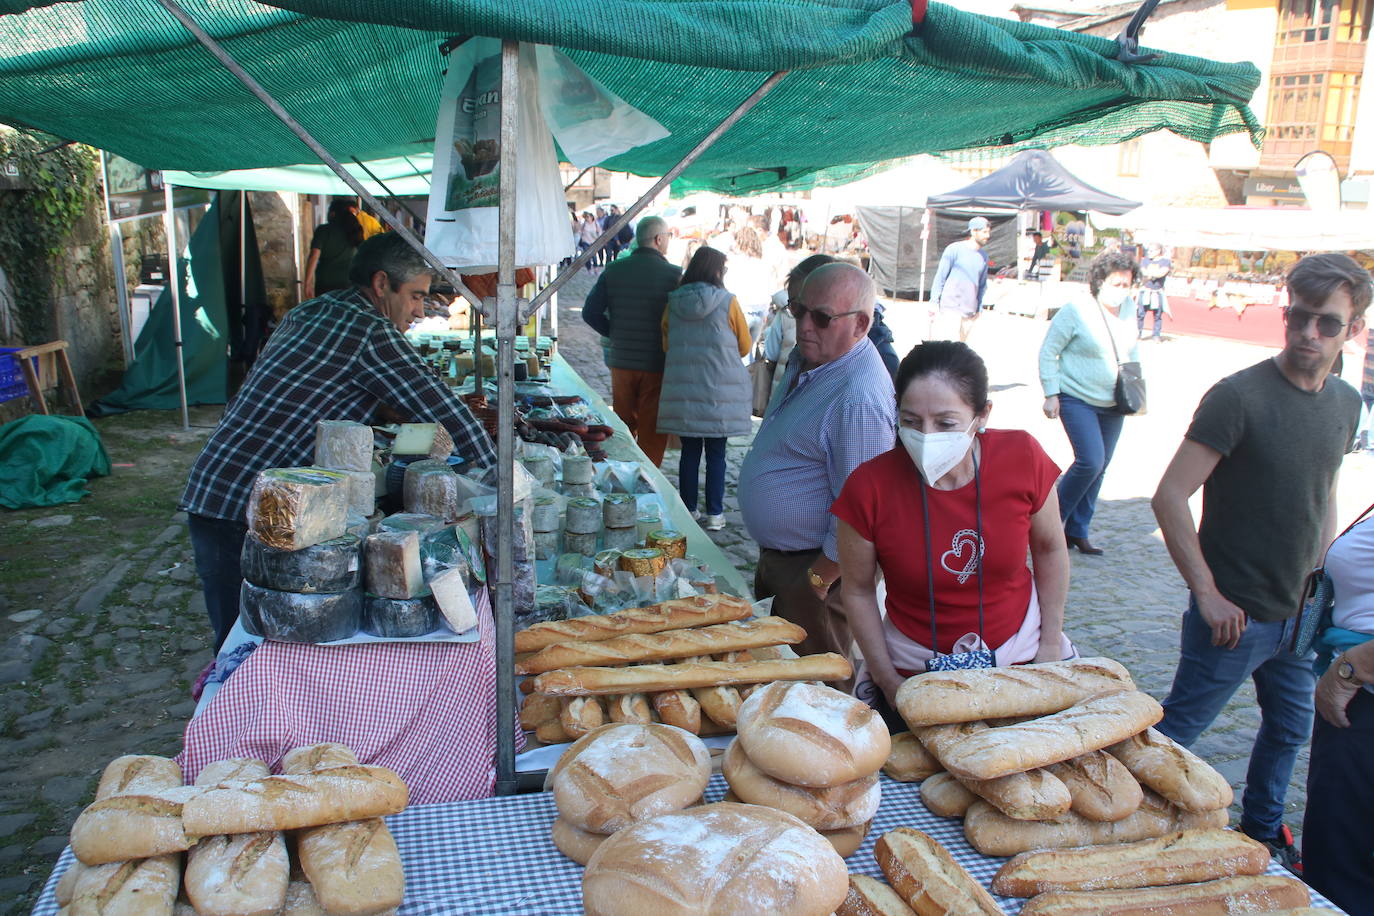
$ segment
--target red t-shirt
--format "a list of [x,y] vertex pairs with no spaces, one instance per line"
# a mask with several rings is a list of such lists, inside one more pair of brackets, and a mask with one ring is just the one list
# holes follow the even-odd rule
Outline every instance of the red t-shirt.
[[[981,435],[984,639],[993,649],[1009,639],[1023,623],[1031,592],[1032,576],[1027,563],[1031,517],[1043,505],[1060,471],[1035,439],[1021,430],[990,430]],[[886,580],[888,617],[903,634],[925,646],[931,646],[930,608],[919,474],[905,448],[901,444],[859,466],[851,474],[830,511],[876,547],[876,558]],[[934,571],[939,652],[947,652],[964,633],[978,633],[977,514],[975,482],[952,491],[927,488],[932,543],[931,566]]]

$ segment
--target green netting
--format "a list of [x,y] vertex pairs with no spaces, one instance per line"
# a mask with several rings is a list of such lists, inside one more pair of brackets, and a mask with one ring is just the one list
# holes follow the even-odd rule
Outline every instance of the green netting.
[[[560,47],[608,87],[664,124],[673,135],[610,160],[608,167],[650,176],[664,173],[775,69],[792,69],[780,85],[687,171],[676,189],[742,193],[796,189],[858,177],[885,160],[922,153],[1010,144],[1113,143],[1162,128],[1201,142],[1235,131],[1261,132],[1246,104],[1259,82],[1255,67],[1167,54],[1151,64],[1125,65],[1114,60],[1114,41],[970,14],[935,3],[914,34],[907,0],[596,0],[410,0],[403,4],[382,0],[185,0],[186,8],[337,157],[370,160],[430,152],[443,64],[437,45],[454,34],[481,34],[543,42]],[[199,171],[273,167],[313,161],[307,150],[151,0],[83,0],[46,6],[0,0],[0,62],[0,121],[34,127],[108,149],[153,168]]]

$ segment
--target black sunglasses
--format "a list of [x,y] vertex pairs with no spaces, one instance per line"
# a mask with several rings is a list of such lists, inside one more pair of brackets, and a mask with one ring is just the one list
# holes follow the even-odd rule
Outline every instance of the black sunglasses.
[[805,305],[795,300],[789,300],[787,308],[797,321],[801,321],[804,316],[809,314],[813,322],[818,329],[827,329],[833,320],[850,315],[857,314],[864,310],[859,309],[833,314],[814,308],[809,308]]
[[1289,306],[1284,308],[1283,313],[1285,324],[1291,329],[1300,331],[1306,328],[1310,321],[1315,320],[1318,332],[1323,337],[1332,338],[1336,337],[1348,326],[1348,322],[1342,322],[1335,316],[1318,314],[1296,306]]

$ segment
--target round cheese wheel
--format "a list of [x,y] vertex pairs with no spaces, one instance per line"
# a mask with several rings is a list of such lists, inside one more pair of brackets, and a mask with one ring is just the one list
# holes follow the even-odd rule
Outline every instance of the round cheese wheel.
[[250,583],[265,588],[298,593],[340,593],[356,587],[360,581],[360,539],[352,533],[299,550],[282,550],[265,544],[250,532],[244,539],[240,558],[243,577]]
[[263,588],[245,580],[241,588],[240,613],[248,632],[270,639],[287,642],[312,643],[329,642],[353,636],[359,630],[362,614],[362,592],[357,589],[336,593],[305,594]]
[[783,782],[808,787],[835,787],[875,773],[888,757],[891,745],[889,732],[881,717],[868,705],[838,690],[805,682],[774,682],[751,694],[740,707],[737,718],[737,736],[750,761],[762,771]]
[[439,627],[440,616],[438,607],[431,594],[410,598],[387,598],[369,594],[365,596],[361,628],[364,632],[377,636],[392,638],[406,638],[420,636],[430,633]]
[[836,830],[855,827],[872,819],[880,804],[881,792],[876,774],[836,786],[824,788],[809,788],[781,782],[761,771],[749,760],[737,738],[728,747],[722,763],[722,771],[733,792],[742,802],[775,808],[792,814],[817,830]]

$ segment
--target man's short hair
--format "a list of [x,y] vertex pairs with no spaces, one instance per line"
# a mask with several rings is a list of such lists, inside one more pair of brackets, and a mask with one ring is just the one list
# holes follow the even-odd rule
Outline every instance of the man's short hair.
[[665,220],[656,216],[652,216],[642,219],[636,226],[636,244],[640,247],[652,247],[655,239],[660,235],[668,232],[668,226]]
[[[837,312],[855,309],[862,310],[871,321],[876,303],[876,289],[871,277],[859,267],[846,262],[838,261],[821,265],[808,275],[804,288],[813,296],[822,289],[827,296],[833,295],[840,300],[832,311]],[[815,308],[818,303],[807,301],[810,307]]]
[[1310,255],[1301,259],[1288,274],[1285,282],[1291,296],[1311,306],[1320,306],[1338,289],[1345,288],[1349,294],[1353,305],[1352,320],[1362,317],[1370,304],[1372,294],[1370,273],[1345,254],[1331,252]]
[[359,245],[352,260],[349,271],[349,279],[354,285],[365,288],[370,286],[372,278],[378,270],[385,272],[393,292],[423,273],[433,277],[436,272],[408,242],[397,233],[388,232],[373,236]]

